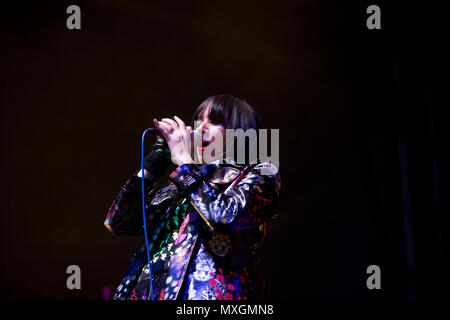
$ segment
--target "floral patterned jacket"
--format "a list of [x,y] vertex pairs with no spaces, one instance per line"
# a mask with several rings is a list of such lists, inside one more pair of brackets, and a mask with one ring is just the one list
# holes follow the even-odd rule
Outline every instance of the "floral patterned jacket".
[[[175,299],[208,300],[224,299],[235,300],[261,298],[264,285],[263,274],[263,264],[259,252],[263,239],[276,215],[280,184],[280,177],[277,167],[269,162],[244,166],[228,161],[224,164],[217,161],[204,165],[188,164],[179,166],[169,176],[170,184],[157,190],[156,179],[145,180],[145,188],[148,195],[147,206],[148,219],[147,223],[152,261],[152,272],[161,271],[165,273],[164,281],[155,294],[155,299],[171,300]],[[104,224],[110,232],[117,235],[143,235],[141,192],[141,179],[134,174],[126,182],[111,206]],[[147,261],[145,242],[141,242],[133,255],[128,271],[114,294],[113,299],[125,299],[136,298],[135,287],[145,270]]]

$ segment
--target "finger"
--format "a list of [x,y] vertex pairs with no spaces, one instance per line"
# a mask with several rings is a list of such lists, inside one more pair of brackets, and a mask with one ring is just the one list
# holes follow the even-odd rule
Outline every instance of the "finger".
[[170,133],[174,130],[172,126],[168,124],[163,122],[159,122],[159,125],[165,129],[166,131],[166,132]]
[[191,127],[187,126],[186,127],[185,129],[188,135],[192,140],[193,137],[192,131]]
[[169,126],[168,125],[158,121],[155,119],[153,120],[155,125],[160,131],[163,136],[167,138],[168,134],[168,128],[165,128],[165,126]]
[[178,125],[180,129],[184,129],[186,128],[185,124],[179,117],[175,116],[174,117],[174,118]]
[[190,126],[186,126],[186,131],[190,134],[188,135],[193,136],[193,134],[192,127]]
[[178,129],[178,125],[177,122],[172,119],[166,118],[164,118],[160,121],[167,123],[173,127],[173,129]]

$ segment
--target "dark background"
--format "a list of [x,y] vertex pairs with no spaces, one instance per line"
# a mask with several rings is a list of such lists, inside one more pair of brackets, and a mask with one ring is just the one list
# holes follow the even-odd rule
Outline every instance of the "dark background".
[[[1,247],[0,298],[23,299],[101,299],[104,286],[114,290],[124,275],[138,238],[114,237],[102,226],[106,213],[122,184],[139,166],[141,132],[152,124],[151,119],[177,115],[189,121],[195,108],[208,96],[225,93],[244,98],[263,115],[266,128],[280,128],[282,189],[280,217],[265,245],[268,273],[267,298],[314,300],[379,299],[421,299],[448,296],[449,281],[448,240],[449,190],[448,157],[444,154],[448,130],[444,109],[448,104],[443,67],[445,59],[444,9],[429,2],[420,6],[379,2],[317,1],[192,1],[175,4],[170,1],[98,1],[2,2],[0,34],[1,88]],[[82,290],[66,289],[66,268],[73,263],[81,267]],[[81,6],[81,30],[66,29],[66,7],[72,3]],[[381,290],[369,291],[366,286],[366,268],[373,263],[381,268]],[[366,29],[367,8],[371,3],[381,6],[381,30]]]

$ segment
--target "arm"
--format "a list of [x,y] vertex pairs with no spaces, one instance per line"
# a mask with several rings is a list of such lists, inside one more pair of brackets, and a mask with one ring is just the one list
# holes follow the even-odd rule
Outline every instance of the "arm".
[[[141,169],[138,174],[133,174],[125,183],[122,187],[119,193],[113,202],[107,214],[104,224],[107,229],[113,234],[118,235],[137,235],[141,233],[143,229],[142,212],[142,202]],[[155,188],[158,180],[164,173],[170,163],[170,152],[162,137],[157,137],[157,141],[154,145],[151,152],[147,156],[144,161],[144,188],[147,195]]]
[[[278,181],[279,175],[278,170],[272,163],[261,163],[263,164],[253,165],[244,170],[238,178],[224,191],[217,195],[209,191],[208,185],[202,181],[203,177],[197,166],[192,164],[184,165],[177,168],[169,177],[177,187],[180,193],[190,193],[191,197],[191,203],[212,230],[220,227],[227,226],[235,231],[250,229],[270,220],[274,211],[278,198]],[[200,183],[204,184],[202,188],[196,188]]]

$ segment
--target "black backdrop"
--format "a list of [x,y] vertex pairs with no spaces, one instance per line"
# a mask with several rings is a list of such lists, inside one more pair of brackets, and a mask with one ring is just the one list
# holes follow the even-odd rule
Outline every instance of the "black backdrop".
[[[140,134],[152,124],[151,119],[177,115],[189,121],[195,108],[209,95],[228,93],[245,99],[262,113],[266,128],[280,128],[282,189],[281,215],[265,245],[268,273],[267,297],[314,300],[378,299],[391,298],[417,299],[442,296],[450,285],[448,274],[448,159],[443,152],[446,142],[444,82],[439,81],[444,60],[443,9],[438,6],[393,5],[378,1],[382,15],[382,30],[367,30],[366,25],[368,2],[328,1],[220,1],[190,1],[185,3],[99,0],[95,1],[1,2],[1,165],[2,169],[0,297],[20,299],[101,299],[104,286],[114,289],[125,273],[132,252],[140,239],[111,236],[103,226],[105,215],[122,183],[139,165]],[[66,289],[66,266],[73,264],[81,266],[82,290]],[[373,263],[381,268],[381,290],[371,291],[366,288],[366,268]],[[81,7],[81,30],[66,29],[66,7],[72,3]]]

